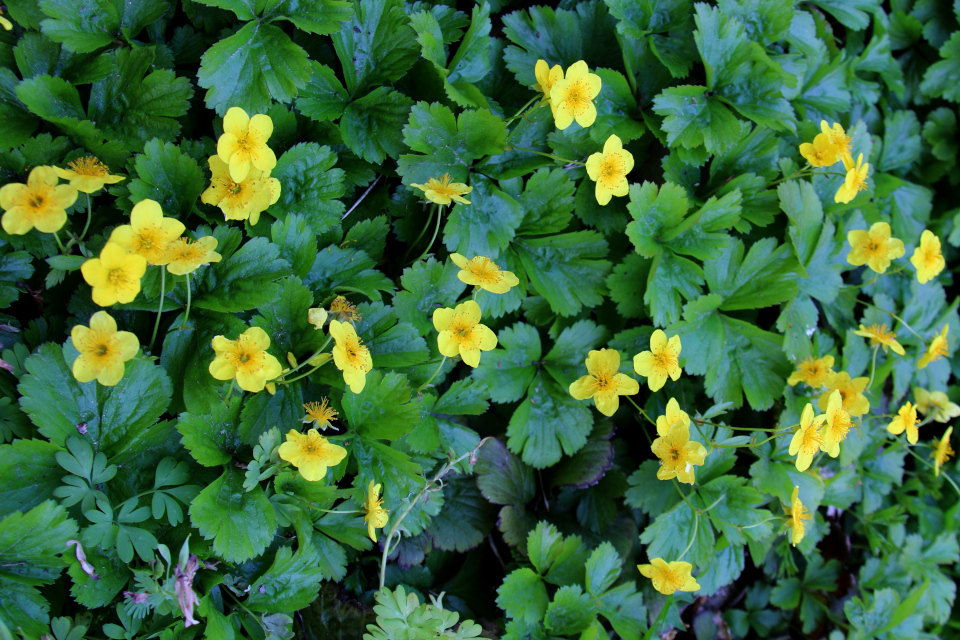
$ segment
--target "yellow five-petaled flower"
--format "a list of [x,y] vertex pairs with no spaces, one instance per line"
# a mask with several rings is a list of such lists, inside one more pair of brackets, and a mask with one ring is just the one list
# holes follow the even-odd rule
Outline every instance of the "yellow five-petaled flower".
[[330,406],[328,398],[324,397],[320,402],[313,402],[302,404],[305,411],[305,416],[302,421],[305,423],[312,423],[316,429],[326,430],[330,425],[331,420],[336,419],[338,415],[337,410]]
[[231,341],[220,335],[214,337],[211,343],[217,357],[209,364],[209,372],[216,380],[229,380],[235,378],[241,389],[251,392],[258,392],[264,389],[267,382],[281,375],[282,368],[277,358],[267,352],[271,342],[269,337],[264,330],[258,327],[250,327],[235,340]]
[[377,542],[376,529],[385,527],[389,519],[389,511],[382,508],[383,500],[380,496],[381,485],[371,480],[365,497],[364,512],[365,512],[364,521],[367,525],[369,538],[375,543]]
[[821,358],[808,357],[797,364],[796,369],[790,376],[787,381],[789,385],[794,386],[802,381],[812,388],[818,388],[825,385],[830,376],[834,374],[832,368],[835,360],[832,355],[827,355]]
[[332,353],[336,367],[343,372],[343,379],[353,393],[360,393],[365,385],[365,375],[372,370],[372,358],[368,348],[363,345],[352,324],[332,319],[329,324],[329,334],[335,341]]
[[231,177],[228,165],[218,156],[211,156],[208,161],[212,173],[211,184],[201,195],[201,201],[207,204],[218,206],[223,213],[226,220],[249,220],[251,225],[257,224],[261,213],[278,201],[281,193],[281,187],[278,179],[269,177],[269,173],[251,166],[244,180],[236,181]]
[[462,196],[472,193],[473,188],[463,183],[457,182],[451,182],[451,178],[449,174],[445,174],[440,178],[430,178],[426,184],[419,184],[411,183],[411,186],[419,189],[424,192],[425,197],[432,202],[442,205],[450,205],[452,201],[462,204],[472,204]]
[[214,236],[204,236],[195,241],[185,237],[178,238],[170,242],[168,248],[166,268],[171,273],[175,275],[185,275],[191,273],[204,264],[221,261],[222,256],[215,251],[218,241]]
[[909,444],[917,444],[919,436],[918,429],[919,420],[917,414],[917,408],[908,401],[899,409],[898,414],[887,427],[887,431],[892,434],[898,435],[906,431]]
[[833,390],[830,394],[824,416],[826,424],[820,445],[820,449],[835,459],[839,454],[839,443],[846,439],[848,431],[852,425],[851,415],[843,406],[842,396],[840,390]]
[[657,591],[665,595],[671,595],[678,591],[697,591],[700,587],[691,574],[693,566],[689,563],[681,561],[667,562],[660,558],[653,558],[650,564],[642,565],[637,565],[638,569],[643,576],[649,578]]
[[103,188],[105,184],[115,184],[125,179],[121,176],[110,175],[108,167],[95,157],[91,156],[86,156],[74,160],[68,163],[68,169],[53,167],[60,179],[68,180],[71,186],[84,193],[91,194],[96,192]]
[[628,194],[629,185],[626,177],[632,170],[634,166],[634,159],[631,153],[623,149],[621,139],[615,135],[611,135],[607,140],[602,151],[591,155],[588,159],[585,167],[589,177],[596,182],[595,191],[595,196],[599,205],[605,205],[609,203],[612,196],[624,196]]
[[818,405],[821,410],[827,410],[833,391],[839,391],[842,402],[842,406],[850,415],[855,417],[863,415],[869,411],[870,403],[863,393],[869,381],[868,377],[859,377],[852,380],[846,371],[831,373],[826,382],[827,390],[818,398]]
[[653,391],[658,391],[664,386],[668,377],[675,381],[679,379],[682,372],[678,359],[681,349],[681,341],[679,336],[673,336],[668,339],[662,330],[656,329],[651,336],[650,343],[651,350],[641,352],[634,357],[634,366],[636,373],[647,378],[649,389]]
[[793,436],[789,448],[789,454],[798,456],[795,463],[798,471],[806,471],[810,466],[813,456],[820,450],[822,443],[822,436],[819,431],[824,420],[824,416],[816,416],[812,404],[808,403],[804,408],[801,417],[799,430]]
[[921,236],[920,244],[916,249],[910,261],[916,270],[919,283],[923,284],[937,276],[945,268],[945,261],[941,252],[941,243],[939,238],[929,230],[924,230]]
[[555,117],[556,114],[556,108],[551,99],[551,90],[553,86],[558,80],[562,80],[564,76],[561,65],[555,65],[551,68],[545,60],[537,60],[535,67],[535,73],[536,81],[535,90],[543,92],[543,97],[540,103],[548,103]]
[[115,304],[132,302],[140,290],[140,280],[146,271],[147,261],[143,256],[133,253],[129,253],[119,244],[107,241],[98,258],[90,258],[81,265],[81,272],[85,280],[92,288],[92,298],[95,303],[104,307]]
[[346,449],[328,441],[314,429],[310,429],[306,434],[302,434],[292,429],[287,433],[287,441],[280,445],[278,449],[279,457],[296,467],[303,478],[311,482],[320,480],[326,476],[328,467],[338,465],[347,455]]
[[627,375],[619,373],[620,355],[615,349],[603,349],[589,352],[586,361],[588,375],[582,377],[570,385],[569,390],[572,397],[578,400],[583,400],[592,397],[597,408],[601,413],[607,416],[613,416],[619,407],[619,395],[635,395],[639,390],[639,385],[636,380]]
[[931,456],[934,460],[935,472],[935,476],[938,476],[940,469],[950,457],[955,454],[950,445],[950,439],[953,429],[952,425],[944,433],[942,438],[933,440],[933,451]]
[[447,357],[453,357],[460,355],[465,363],[473,368],[479,365],[481,351],[490,351],[498,345],[497,336],[486,326],[479,323],[481,316],[481,309],[475,301],[467,300],[454,308],[437,308],[433,314],[433,323],[438,333],[438,348],[441,354]]
[[785,512],[788,517],[787,525],[791,528],[791,541],[794,547],[801,542],[805,534],[805,521],[811,519],[812,516],[799,499],[799,487],[795,486],[791,498],[791,506],[784,508]]
[[72,366],[73,375],[80,382],[88,382],[95,379],[103,386],[115,386],[122,379],[125,369],[124,363],[134,358],[139,350],[139,341],[133,333],[117,330],[117,325],[114,319],[104,311],[98,311],[91,316],[89,328],[81,325],[74,326],[71,333],[71,339],[79,354]]
[[889,347],[897,354],[903,356],[905,353],[904,349],[896,339],[896,334],[888,330],[886,324],[872,325],[866,327],[860,323],[858,331],[854,331],[855,335],[870,339],[871,346],[879,348],[881,345],[885,353]]
[[846,204],[853,200],[858,191],[867,189],[866,181],[869,171],[870,163],[863,163],[863,153],[859,154],[855,165],[851,158],[844,156],[843,161],[847,172],[843,183],[839,188],[835,195],[835,202]]
[[922,388],[914,388],[914,394],[915,406],[920,413],[931,416],[936,421],[942,423],[947,423],[950,419],[960,416],[960,406],[951,402],[946,394],[940,391],[934,391],[932,392]]
[[695,482],[695,467],[704,463],[707,452],[703,444],[689,439],[690,418],[688,414],[680,409],[676,399],[672,398],[668,401],[665,415],[658,416],[656,423],[658,436],[653,442],[650,450],[660,459],[661,465],[657,474],[658,479],[667,480],[676,477],[680,482],[691,484]]
[[150,265],[164,265],[170,263],[169,251],[170,243],[177,239],[184,231],[185,227],[179,220],[164,217],[160,206],[156,201],[147,199],[139,202],[133,207],[130,217],[130,224],[116,227],[111,234],[109,241],[119,244],[126,252],[143,256]]
[[63,227],[67,219],[66,209],[72,206],[78,197],[77,189],[69,185],[58,185],[59,180],[54,167],[38,166],[31,170],[26,184],[16,183],[7,184],[0,188],[0,206],[5,211],[0,222],[4,231],[13,235],[24,235],[34,228],[45,233],[54,233]]
[[468,259],[458,253],[452,253],[449,258],[462,270],[457,273],[459,279],[466,284],[476,286],[495,294],[502,294],[508,292],[511,287],[519,285],[519,279],[511,271],[502,271],[495,262],[484,256],[478,256]]
[[940,333],[935,334],[927,348],[926,352],[918,362],[917,369],[923,369],[929,364],[938,360],[942,357],[947,355],[948,351],[948,345],[947,336],[949,325],[945,324]]
[[217,154],[222,161],[228,164],[230,177],[238,184],[244,181],[251,167],[268,172],[276,167],[276,156],[266,143],[273,131],[272,119],[264,114],[258,114],[251,117],[240,107],[231,107],[225,115],[223,123],[224,133],[220,136],[217,146]]
[[562,130],[568,128],[574,120],[583,127],[588,127],[594,123],[597,113],[593,100],[597,97],[600,91],[602,82],[600,77],[590,72],[586,63],[582,60],[575,63],[568,68],[564,77],[556,80],[551,87],[550,95],[551,103],[554,108],[556,127]]
[[878,273],[884,273],[890,265],[891,261],[904,255],[904,246],[902,240],[891,237],[891,230],[889,224],[885,222],[877,222],[872,225],[869,231],[863,230],[855,230],[848,232],[847,236],[851,249],[847,258],[848,263],[854,266],[860,266],[866,264],[869,268]]

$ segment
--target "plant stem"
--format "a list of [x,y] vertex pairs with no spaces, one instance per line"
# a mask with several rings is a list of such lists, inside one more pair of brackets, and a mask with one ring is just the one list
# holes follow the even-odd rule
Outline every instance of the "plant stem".
[[651,425],[656,426],[656,422],[650,418],[646,411],[639,406],[630,396],[625,396],[628,400],[648,421]]
[[677,561],[681,561],[687,552],[688,552],[695,540],[697,535],[699,518],[700,514],[699,511],[695,511],[694,514],[695,518],[694,523],[694,529],[690,541],[687,546],[677,559]]
[[309,370],[298,376],[294,378],[284,381],[284,384],[289,384],[293,382],[301,379],[310,375],[321,367],[328,363],[331,360],[325,360],[325,361],[313,367]]
[[92,200],[91,196],[88,192],[86,195],[87,203],[87,218],[86,223],[80,236],[78,240],[78,244],[82,242],[85,237],[90,225],[92,216]]
[[511,117],[506,120],[505,119],[505,123],[509,123],[521,116],[530,105],[534,102],[540,99],[540,96],[536,96],[530,100],[522,107]]
[[403,258],[402,263],[406,263],[406,259],[409,254],[410,250],[420,241],[433,218],[433,216],[436,210],[436,207],[431,207],[427,220],[416,239],[409,245],[405,253]]
[[164,266],[160,266],[161,274],[161,282],[160,297],[157,315],[148,350],[152,351],[152,350],[157,334],[163,307],[165,292],[165,274],[166,270]]
[[508,150],[513,149],[532,153],[553,159],[557,161],[581,166],[585,166],[585,163],[573,160],[566,159],[550,154],[526,148],[510,145]]
[[656,630],[662,625],[666,618],[668,612],[673,603],[674,595],[670,594],[665,601],[661,609],[655,622],[648,629],[643,640],[651,640],[656,633]]
[[428,386],[431,381],[436,377],[449,357],[444,356],[437,368],[427,381],[417,388],[416,392],[419,392]]
[[62,254],[66,255],[66,251],[59,237],[57,232],[54,232],[53,234],[55,238],[57,244]]
[[183,330],[186,326],[189,317],[191,306],[191,289],[190,282],[189,273],[185,274],[185,278],[187,295],[187,302],[184,319],[181,325],[180,329]]
[[417,263],[426,256],[435,241],[438,234],[442,217],[442,205],[438,205],[437,217],[436,224],[433,236],[421,255],[417,259],[412,262]]

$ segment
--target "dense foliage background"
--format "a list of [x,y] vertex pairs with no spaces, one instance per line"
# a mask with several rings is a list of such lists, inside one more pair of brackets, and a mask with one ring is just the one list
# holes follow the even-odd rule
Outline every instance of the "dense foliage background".
[[[30,169],[93,154],[126,179],[93,196],[91,231],[63,254],[50,233],[0,236],[0,638],[214,638],[361,637],[427,638],[437,636],[638,638],[673,628],[701,637],[922,638],[957,634],[958,468],[952,459],[935,476],[929,453],[948,425],[926,418],[916,446],[884,428],[917,388],[960,396],[952,354],[960,328],[954,279],[960,224],[955,206],[960,88],[960,4],[942,0],[717,0],[576,0],[526,8],[508,1],[443,3],[368,0],[6,0],[13,31],[0,31],[0,184],[25,183]],[[195,237],[214,236],[222,259],[185,278],[167,276],[159,335],[151,348],[163,267],[149,267],[136,300],[107,310],[144,348],[114,388],[73,379],[71,330],[99,310],[79,269],[143,199],[153,199]],[[568,393],[590,349],[617,348],[626,373],[656,327],[682,338],[683,377],[652,394],[643,383],[635,401],[654,419],[672,397],[699,423],[691,435],[710,451],[692,486],[657,480],[651,425],[626,401],[611,419]],[[363,392],[352,394],[332,364],[270,393],[244,393],[210,376],[211,338],[261,326],[279,363],[310,357],[326,340],[306,316],[339,294],[358,306],[357,330],[374,358]],[[254,224],[233,221],[200,200],[228,107],[270,115],[280,197]],[[769,439],[770,429],[790,427],[821,391],[785,383],[798,361],[833,355],[835,370],[870,379],[869,405],[835,459],[822,455],[802,474],[788,453],[790,434]],[[521,281],[510,293],[475,297],[500,344],[474,368],[449,360],[441,366],[432,312],[470,295],[448,254],[487,256]],[[517,111],[533,98],[537,59],[566,68],[582,59],[602,80],[594,125],[557,130],[548,107]],[[275,456],[282,434],[302,426],[302,404],[323,397],[339,411],[332,438],[349,453],[322,481],[309,483]],[[842,123],[871,167],[868,188],[847,205],[833,202],[840,179],[824,171],[784,181],[804,165],[797,146],[814,138],[821,119]],[[582,165],[614,133],[635,157],[631,194],[600,207]],[[884,276],[847,264],[847,233],[886,220],[908,251]],[[693,564],[700,591],[665,597],[634,566],[682,555]],[[446,208],[434,244],[434,207],[412,186],[445,174],[472,187],[471,204]],[[907,262],[925,228],[942,238],[947,270],[922,285]],[[374,546],[359,511],[371,480],[380,483],[391,520]],[[813,516],[802,543],[791,547],[783,513],[794,487]],[[906,356],[876,350],[854,332],[860,324],[888,324],[906,349]],[[382,539],[403,512],[402,540],[385,567],[382,605],[372,610],[380,583]],[[185,627],[175,582],[189,571],[199,624]],[[946,323],[949,355],[920,370],[916,361]],[[87,217],[82,195],[60,236],[77,239]],[[443,591],[442,616],[422,605]]]

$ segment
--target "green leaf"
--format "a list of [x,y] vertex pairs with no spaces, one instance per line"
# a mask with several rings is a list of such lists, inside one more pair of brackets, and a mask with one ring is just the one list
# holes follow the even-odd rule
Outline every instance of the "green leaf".
[[541,168],[529,178],[521,193],[511,193],[520,203],[524,213],[522,222],[517,229],[517,235],[542,235],[562,232],[568,225],[573,215],[575,186],[567,171],[560,169],[550,170],[546,168]]
[[579,585],[563,586],[556,592],[544,618],[544,625],[556,635],[566,635],[580,633],[595,620],[597,609],[596,605],[591,597],[584,593]]
[[448,173],[454,181],[466,181],[470,167],[474,161],[488,155],[497,155],[504,151],[506,143],[506,125],[502,119],[484,109],[463,111],[456,119],[450,109],[438,103],[419,102],[412,108],[408,124],[403,128],[404,142],[416,153],[400,155],[397,172],[402,176],[404,184],[425,183],[432,177],[438,178]]
[[291,276],[278,280],[279,289],[275,297],[258,308],[259,315],[253,318],[252,325],[262,328],[271,338],[271,345],[270,349],[279,360],[283,361],[286,353],[291,352],[298,356],[307,357],[322,346],[325,340],[323,333],[308,322],[308,313],[313,304],[313,295],[310,290],[301,284],[299,279]]
[[720,308],[727,311],[768,307],[792,299],[797,293],[796,261],[788,245],[777,246],[775,238],[765,238],[754,243],[744,257],[744,244],[738,238],[715,259],[705,263],[704,272],[711,293],[718,294],[723,298]]
[[645,182],[641,185],[635,184],[630,185],[629,203],[627,207],[633,221],[626,226],[626,234],[640,255],[651,258],[663,252],[659,238],[663,234],[680,226],[686,215],[689,205],[686,192],[683,188],[671,182],[666,182],[658,189],[657,185],[651,182]]
[[511,418],[507,428],[508,446],[513,452],[519,454],[524,462],[539,470],[557,463],[563,454],[572,455],[581,449],[586,443],[593,421],[590,411],[583,403],[572,398],[568,390],[547,377],[538,374],[529,386],[527,399],[518,407]]
[[606,292],[605,279],[612,265],[609,261],[600,259],[608,255],[608,245],[602,234],[594,231],[580,231],[541,238],[522,237],[513,242],[510,247],[516,252],[531,283],[548,302],[552,311],[562,316],[570,316],[579,312],[583,306],[590,307],[598,305]]
[[56,452],[63,451],[60,447],[44,440],[18,439],[11,444],[0,446],[0,516],[17,511],[26,511],[51,498],[55,489],[61,484],[62,469],[55,459]]
[[303,400],[302,387],[298,385],[280,385],[276,390],[275,394],[259,393],[246,400],[241,415],[240,425],[237,432],[241,440],[249,446],[256,446],[262,434],[271,430],[274,426],[300,424],[303,416]]
[[296,44],[277,26],[250,21],[236,33],[212,46],[203,56],[197,78],[199,86],[208,89],[205,99],[206,105],[222,116],[231,106],[238,106],[250,113],[262,113],[270,107],[272,100],[286,104],[296,97],[297,91],[305,86],[310,77],[310,67],[306,52]]
[[292,23],[300,30],[316,34],[333,34],[342,28],[346,28],[345,22],[353,16],[354,9],[352,4],[346,0],[272,0],[263,14],[263,18],[271,21],[286,20]]
[[52,40],[63,43],[68,50],[79,53],[86,53],[112,44],[120,28],[121,13],[112,0],[40,0],[39,7],[49,18],[42,21],[43,33]]
[[529,623],[537,623],[542,620],[548,606],[549,602],[546,586],[538,575],[529,568],[521,568],[515,570],[506,577],[497,591],[498,595],[496,600],[497,604],[510,618],[522,620]]
[[406,149],[401,135],[402,127],[407,120],[413,101],[403,94],[386,87],[379,87],[368,94],[347,104],[340,123],[340,130],[344,143],[358,156],[371,163],[380,164],[386,157],[397,158]]
[[402,321],[412,324],[423,336],[433,331],[432,312],[437,307],[453,307],[466,286],[457,276],[460,269],[451,261],[440,262],[431,256],[425,260],[419,261],[404,270],[400,280],[403,290],[394,295],[393,304],[397,314]]
[[671,252],[665,252],[656,258],[650,268],[643,299],[650,307],[650,315],[655,325],[662,327],[680,320],[683,299],[694,300],[701,294],[704,281],[703,272],[699,265],[681,256],[677,256]]
[[295,611],[307,606],[317,598],[320,584],[324,576],[320,565],[320,554],[312,544],[302,542],[295,555],[289,547],[280,547],[270,568],[251,585],[247,605],[252,611],[271,613]]
[[587,593],[597,596],[601,595],[612,586],[621,573],[622,560],[611,543],[605,542],[593,550],[586,563],[586,585]]
[[580,320],[565,328],[557,338],[552,349],[543,357],[543,364],[548,373],[562,386],[567,387],[580,377],[585,359],[585,353],[600,346],[608,335],[605,328],[597,325],[591,320]]
[[465,553],[481,544],[494,525],[496,509],[484,499],[472,478],[459,477],[444,483],[443,490],[444,500],[443,507],[439,514],[432,519],[426,531],[436,549]]
[[866,29],[870,23],[870,17],[868,13],[873,13],[879,9],[879,0],[812,0],[814,4],[832,15],[843,25],[849,29],[859,31]]
[[41,594],[39,590],[34,587],[4,579],[0,579],[0,628],[7,632],[7,638],[14,638],[10,633],[10,629],[22,630],[31,637],[39,637],[49,630],[48,624],[49,620],[49,603]]
[[192,501],[189,511],[192,525],[197,528],[205,540],[213,540],[213,551],[227,562],[240,563],[261,554],[273,539],[277,525],[274,509],[262,488],[258,484],[250,493],[243,489],[244,471],[230,464],[219,478],[209,485]]
[[419,419],[419,408],[417,404],[410,401],[411,389],[404,375],[392,372],[383,375],[376,369],[367,374],[364,389],[358,394],[346,394],[343,401],[344,413],[352,429],[369,438],[394,440],[409,432]]
[[282,258],[291,264],[293,275],[302,279],[309,271],[316,259],[317,249],[317,238],[306,219],[296,214],[290,214],[283,220],[277,220],[271,227],[271,241],[280,247],[280,253]]
[[638,114],[638,106],[627,80],[621,73],[608,69],[597,69],[596,73],[601,79],[603,89],[596,99],[597,116],[596,120],[589,130],[591,139],[599,144],[604,143],[612,135],[617,135],[625,143],[640,138],[646,129],[645,125],[633,117]]
[[290,264],[279,257],[279,247],[266,239],[257,237],[250,240],[232,255],[213,265],[206,271],[193,300],[193,305],[197,308],[223,312],[237,312],[259,307],[278,296],[281,288],[274,281],[291,274]]
[[661,557],[666,559],[679,558],[692,539],[693,543],[683,558],[698,567],[707,564],[715,551],[715,535],[709,520],[701,517],[695,532],[694,527],[695,514],[687,503],[679,503],[669,511],[660,514],[653,523],[647,526],[640,537],[641,542],[648,545],[646,552],[649,558]]
[[886,113],[884,120],[884,136],[882,150],[876,166],[878,171],[886,172],[907,169],[920,158],[921,150],[921,128],[916,114],[909,110],[899,110]]
[[31,255],[23,250],[0,255],[0,309],[4,309],[19,298],[20,292],[18,288],[18,283],[27,281],[34,273]]
[[472,378],[489,388],[491,401],[499,403],[515,402],[520,399],[537,373],[535,362],[540,359],[542,352],[539,334],[533,326],[523,323],[519,323],[498,332],[498,347],[482,357],[479,366],[472,371]]
[[123,451],[130,441],[155,424],[168,407],[172,392],[171,381],[162,368],[148,361],[134,360],[126,363],[124,376],[115,387],[104,387],[96,382],[80,383],[74,378],[71,367],[78,354],[70,340],[62,348],[52,343],[46,343],[25,362],[27,373],[20,381],[21,406],[41,433],[56,444],[63,445],[67,437],[77,433],[77,424],[86,423],[88,436],[99,444],[99,449],[110,455]]
[[444,228],[444,242],[451,252],[455,251],[467,257],[499,255],[510,244],[524,216],[524,211],[520,203],[495,186],[496,183],[478,175],[473,181],[474,190],[470,195],[471,205],[457,204],[450,213]]
[[691,1],[685,0],[605,0],[611,14],[619,20],[617,27],[618,32],[631,38],[641,38],[650,33],[663,33],[687,26],[692,10]]
[[90,577],[82,568],[79,562],[73,559],[67,569],[73,583],[69,591],[79,604],[90,609],[109,606],[120,592],[128,583],[132,573],[114,552],[106,555],[86,550],[87,561],[93,566],[97,579]]
[[239,437],[238,430],[241,410],[243,406],[242,399],[238,396],[230,396],[227,403],[219,402],[213,404],[210,412],[201,414],[180,413],[176,427],[180,434],[183,445],[198,463],[205,466],[218,466],[229,463],[240,448],[242,443]]
[[355,4],[356,12],[352,19],[343,23],[340,30],[332,36],[334,47],[343,68],[346,85],[352,95],[370,86],[392,82],[401,78],[416,62],[420,51],[414,30],[410,26],[400,0],[361,0]]
[[311,74],[309,82],[298,94],[296,101],[297,108],[305,115],[318,121],[334,120],[342,115],[349,95],[337,78],[335,73],[330,67],[311,60]]
[[18,147],[28,140],[36,129],[39,123],[36,117],[32,115],[24,104],[16,95],[16,87],[20,81],[10,69],[0,68],[0,149],[8,149]]
[[920,86],[921,91],[926,95],[932,97],[942,97],[953,102],[960,102],[960,32],[954,31],[950,38],[939,50],[939,54],[942,60],[931,65],[926,71]]
[[89,117],[106,136],[119,140],[131,152],[143,150],[143,141],[153,138],[170,141],[176,138],[180,131],[180,123],[174,119],[186,115],[193,90],[190,81],[184,77],[178,78],[172,70],[158,69],[148,73],[154,62],[154,52],[149,49],[121,49],[116,54],[116,72],[92,85],[88,110]]
[[681,86],[666,89],[654,99],[654,112],[665,118],[661,127],[667,134],[667,142],[671,147],[679,145],[689,150],[703,145],[708,153],[722,153],[738,142],[740,128],[739,120],[721,101],[711,96],[703,97],[707,87],[697,86]]
[[711,522],[731,545],[745,545],[747,540],[760,541],[773,534],[773,528],[767,521],[773,518],[768,510],[756,508],[764,499],[760,492],[746,485],[747,479],[725,475],[712,480],[700,488],[696,499],[700,501],[703,508],[713,505],[710,511],[717,519]]
[[56,580],[67,563],[60,556],[67,550],[66,541],[77,537],[79,532],[76,522],[68,517],[66,509],[52,500],[48,500],[26,512],[15,512],[0,520],[0,582],[9,580],[29,585],[49,584]]
[[525,505],[535,496],[536,484],[532,469],[523,463],[498,440],[488,440],[480,450],[474,470],[477,476],[477,485],[484,497],[492,503],[502,505]]
[[143,147],[143,152],[136,156],[135,164],[137,176],[129,182],[130,199],[133,204],[145,199],[152,199],[160,204],[165,216],[185,219],[193,210],[196,202],[205,187],[205,180],[203,171],[194,159],[182,152],[178,146],[155,138],[147,142]]
[[335,200],[344,194],[344,171],[335,167],[337,156],[326,146],[321,146],[315,143],[301,143],[286,151],[278,160],[277,165],[270,175],[281,182],[282,187],[280,199],[270,209],[271,214],[280,219],[283,215],[299,214],[307,220],[316,234],[323,234],[340,222],[340,218],[345,208],[342,202]]
[[[366,487],[371,480],[383,486],[384,501],[389,505],[398,504],[412,496],[412,492],[418,491],[424,484],[421,468],[406,454],[383,443],[359,435],[352,443],[351,451],[358,465],[358,474],[355,482],[356,486]],[[422,528],[412,530],[411,525],[417,520],[408,518],[403,528],[412,535],[419,534]]]

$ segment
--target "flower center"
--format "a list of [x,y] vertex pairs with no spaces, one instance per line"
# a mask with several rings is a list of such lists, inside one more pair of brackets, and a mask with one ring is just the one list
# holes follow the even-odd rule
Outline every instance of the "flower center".
[[845,410],[841,408],[836,411],[830,424],[830,428],[832,432],[832,436],[839,441],[845,437],[852,425],[849,413]]
[[678,362],[678,357],[668,348],[664,348],[664,349],[654,354],[654,365],[659,371],[668,372],[677,366]]
[[350,366],[355,368],[362,369],[365,361],[369,355],[369,351],[367,347],[363,345],[359,337],[355,339],[349,339],[345,349]]
[[486,283],[496,283],[503,279],[502,272],[498,269],[494,263],[487,259],[482,257],[475,257],[468,266],[468,271],[478,279]]
[[588,86],[581,80],[577,80],[572,83],[568,89],[565,98],[566,106],[573,111],[575,115],[579,115],[588,109],[590,105]]
[[116,289],[125,288],[129,286],[130,282],[129,276],[123,268],[115,268],[109,270],[107,278],[108,282]]
[[97,158],[90,156],[77,159],[67,165],[76,173],[80,175],[95,177],[103,177],[109,175],[108,167],[101,162]]

